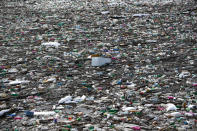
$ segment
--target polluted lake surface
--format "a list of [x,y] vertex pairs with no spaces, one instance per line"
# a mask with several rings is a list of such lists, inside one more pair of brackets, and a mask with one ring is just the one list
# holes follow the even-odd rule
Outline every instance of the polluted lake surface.
[[197,131],[197,31],[197,2],[194,0],[4,0],[0,5],[0,123],[0,131],[7,131],[114,131]]

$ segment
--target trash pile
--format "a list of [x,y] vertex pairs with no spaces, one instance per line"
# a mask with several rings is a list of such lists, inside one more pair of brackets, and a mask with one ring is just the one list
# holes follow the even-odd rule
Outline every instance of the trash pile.
[[116,130],[120,131],[135,130],[145,131],[148,130],[176,130],[180,131],[185,130],[189,131],[197,130],[197,90],[197,13],[196,11],[188,12],[188,9],[193,7],[194,2],[190,1],[185,2],[180,0],[175,1],[167,0],[162,0],[158,1],[150,0],[122,0],[97,0],[89,1],[81,0],[77,1],[65,0],[29,0],[25,1],[9,1],[1,3],[0,26],[0,124],[0,130],[9,130],[22,131],[27,130],[54,131],[58,130],[63,131],[99,131],[107,130],[111,131]]

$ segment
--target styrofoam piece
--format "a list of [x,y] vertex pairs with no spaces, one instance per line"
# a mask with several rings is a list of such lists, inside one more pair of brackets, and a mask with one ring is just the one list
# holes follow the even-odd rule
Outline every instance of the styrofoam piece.
[[2,116],[6,113],[10,111],[10,109],[4,109],[6,110],[1,110],[0,112],[0,116]]
[[60,43],[56,42],[48,42],[40,44],[43,46],[50,47],[56,47],[56,48],[60,46]]
[[129,107],[123,106],[122,109],[124,111],[136,110],[136,107]]
[[179,112],[174,112],[170,113],[170,116],[176,117],[180,117],[184,115],[183,114]]
[[60,104],[64,103],[68,103],[72,102],[72,96],[67,96],[65,97],[60,99],[58,103]]
[[95,57],[92,57],[92,61],[91,65],[94,66],[102,66],[108,63],[111,63],[111,58]]
[[47,116],[57,114],[53,111],[48,111],[44,112],[34,112],[35,117],[36,116],[43,115]]
[[149,16],[151,14],[134,14],[133,17],[138,17]]
[[13,85],[22,84],[29,83],[31,81],[21,80],[17,80],[9,82],[9,85]]
[[79,97],[74,98],[74,102],[81,102],[85,100],[86,98],[86,96],[84,94],[82,97],[78,96]]
[[101,14],[106,15],[104,14],[109,14],[111,12],[107,11],[102,11]]
[[183,78],[187,77],[191,75],[191,73],[187,71],[183,71],[179,74],[179,78]]
[[166,105],[166,110],[169,111],[177,110],[177,108],[174,104],[170,103]]

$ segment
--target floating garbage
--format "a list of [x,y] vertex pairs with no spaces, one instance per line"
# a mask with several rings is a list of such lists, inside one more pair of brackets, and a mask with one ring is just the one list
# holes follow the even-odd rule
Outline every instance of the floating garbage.
[[68,131],[94,131],[92,130],[105,131],[120,130],[124,131],[137,130],[147,131],[152,130],[156,131],[197,130],[197,93],[196,89],[197,85],[197,70],[196,66],[197,58],[197,41],[197,13],[194,6],[195,4],[193,0],[186,1],[180,0],[94,0],[79,0],[75,1],[71,0],[35,0],[13,1],[9,0],[9,2],[2,2],[0,5],[1,10],[0,43],[0,111],[1,123],[0,130],[24,131],[29,130],[47,131],[51,130]]
[[179,75],[179,78],[183,78],[187,77],[191,75],[190,72],[186,71],[182,71]]
[[92,60],[91,65],[94,66],[102,66],[108,63],[111,63],[111,58],[95,57],[92,57]]
[[72,102],[72,96],[67,96],[65,97],[60,99],[58,103],[60,104],[64,103],[68,103]]
[[149,16],[151,14],[134,14],[133,17],[138,17]]
[[48,42],[40,44],[43,46],[50,47],[56,47],[56,48],[60,46],[60,43],[56,42]]
[[181,117],[185,115],[179,112],[173,112],[167,115],[170,117]]
[[41,114],[41,116],[43,115],[46,116],[53,115],[57,114],[53,111],[45,111],[41,112],[34,112],[35,117],[36,116],[40,116]]
[[79,96],[73,99],[73,101],[78,102],[76,103],[84,101],[86,98],[86,96],[84,95],[81,97]]
[[111,12],[107,11],[102,11],[101,14],[106,15],[104,14],[109,14]]
[[137,126],[132,127],[133,130],[141,130],[141,127]]
[[10,80],[9,85],[13,85],[24,84],[29,83],[31,81],[23,80],[18,80],[18,79],[14,81],[11,81]]
[[82,97],[79,96],[73,99],[72,96],[67,96],[65,97],[60,99],[58,103],[59,104],[61,104],[66,103],[64,104],[69,103],[78,103],[83,101],[87,98],[86,97],[85,95],[81,96]]
[[122,107],[122,110],[125,111],[129,111],[136,110],[136,108],[134,107]]
[[169,111],[177,110],[177,108],[174,104],[170,103],[166,105],[166,110]]
[[1,110],[0,112],[0,116],[2,116],[6,113],[10,111],[10,109],[4,109],[6,110]]

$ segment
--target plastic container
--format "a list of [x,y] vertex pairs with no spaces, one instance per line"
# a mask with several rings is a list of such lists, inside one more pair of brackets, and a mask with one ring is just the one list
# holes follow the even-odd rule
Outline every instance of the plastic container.
[[92,57],[92,61],[91,65],[94,66],[102,66],[108,63],[111,63],[111,58],[95,57]]

